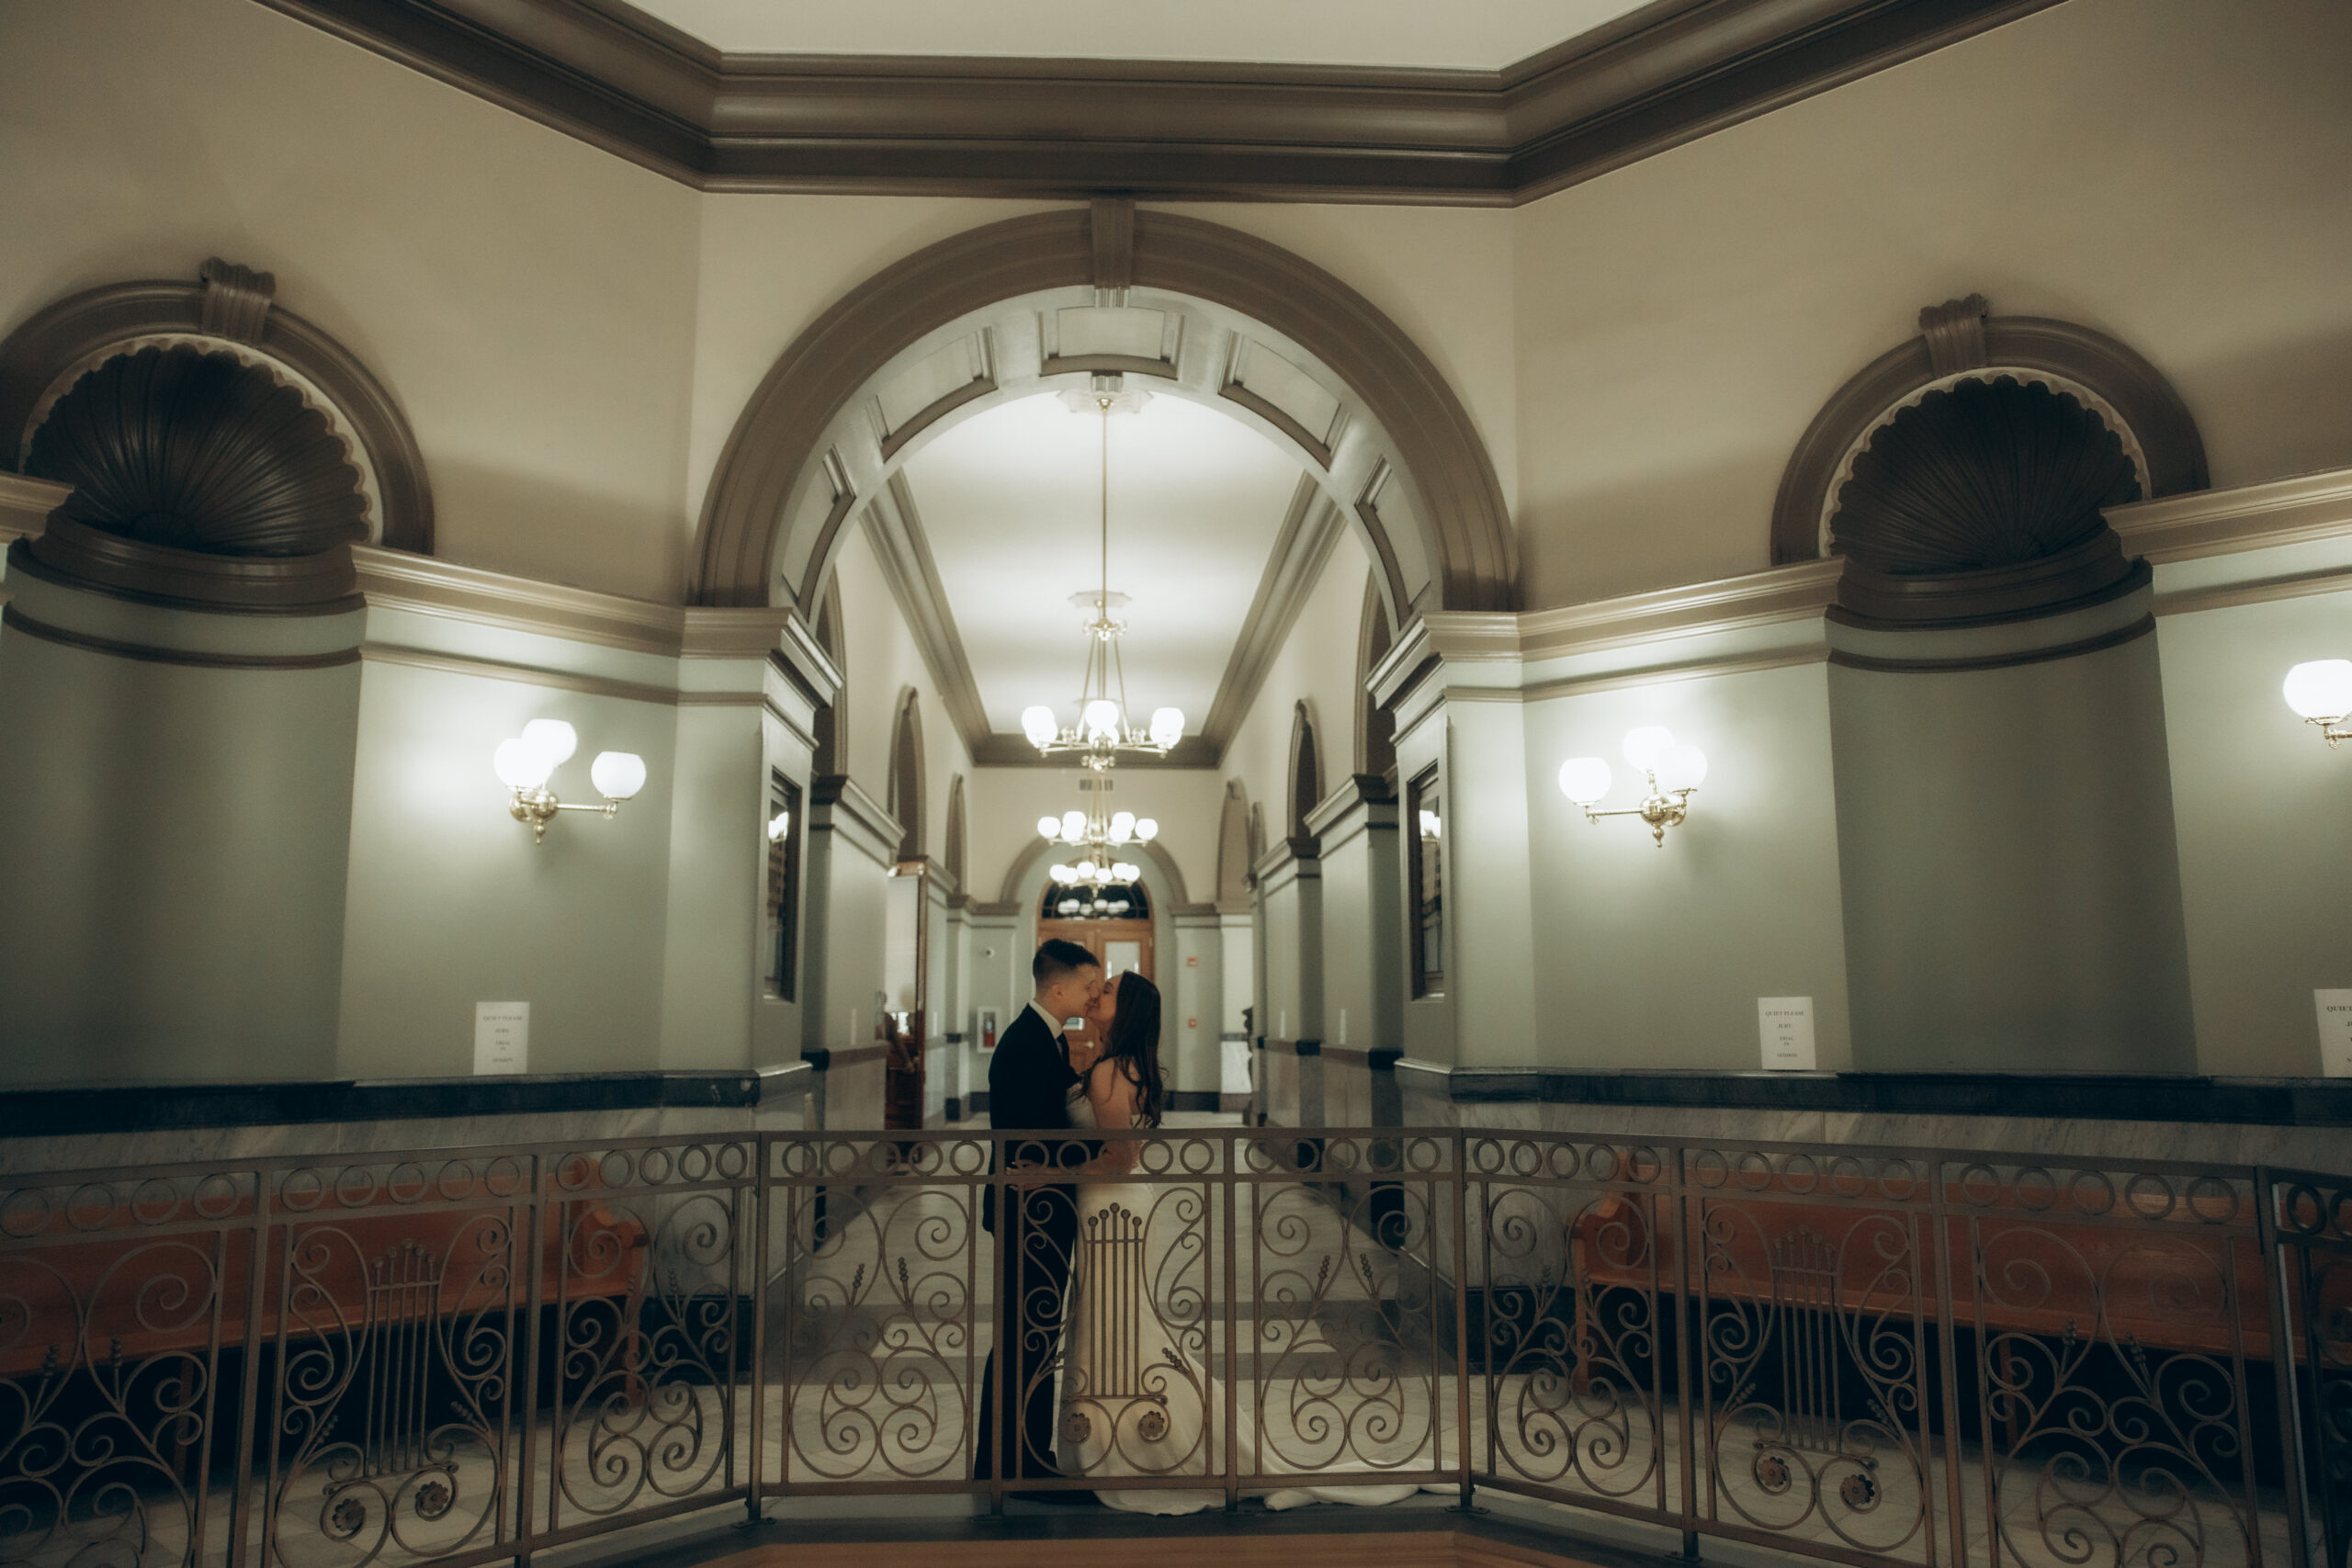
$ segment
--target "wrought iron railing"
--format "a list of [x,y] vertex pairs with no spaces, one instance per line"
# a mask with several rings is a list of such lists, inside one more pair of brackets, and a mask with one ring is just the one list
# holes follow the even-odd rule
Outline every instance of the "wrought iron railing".
[[[1008,1134],[784,1134],[167,1166],[0,1180],[0,1562],[51,1568],[326,1568],[502,1560],[689,1510],[808,1494],[1177,1489],[1209,1506],[1297,1488],[1486,1488],[1844,1562],[1976,1568],[2344,1568],[2352,1530],[2352,1177],[1914,1149],[1603,1140],[1515,1131],[1215,1128],[1135,1134],[1127,1172],[1003,1175],[1002,1153],[1055,1154]],[[1009,1293],[997,1280],[1000,1243],[1042,1259]],[[993,1416],[1036,1399],[1046,1428]],[[1024,1478],[1048,1461],[1076,1480]]]

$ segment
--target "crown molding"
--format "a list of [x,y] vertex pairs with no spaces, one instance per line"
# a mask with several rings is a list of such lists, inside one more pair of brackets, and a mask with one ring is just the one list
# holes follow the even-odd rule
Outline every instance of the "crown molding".
[[2058,0],[1662,0],[1500,71],[987,58],[724,54],[617,0],[257,0],[277,10],[699,190],[1070,197],[1112,192],[1148,199],[1250,198],[1510,206],[1548,194],[2042,9]]
[[2195,491],[2110,509],[2106,516],[2128,552],[2157,565],[2352,536],[2352,468],[2319,471],[2228,490]]
[[0,470],[0,551],[17,538],[38,534],[44,529],[50,513],[63,504],[74,490],[69,484]]
[[666,658],[759,660],[776,649],[795,626],[802,644],[810,641],[797,611],[789,606],[680,606],[502,573],[438,558],[356,544],[350,547],[358,588],[367,604]]
[[838,831],[845,840],[886,871],[897,865],[896,852],[904,836],[904,826],[847,774],[819,775],[809,781],[808,828],[814,831]]

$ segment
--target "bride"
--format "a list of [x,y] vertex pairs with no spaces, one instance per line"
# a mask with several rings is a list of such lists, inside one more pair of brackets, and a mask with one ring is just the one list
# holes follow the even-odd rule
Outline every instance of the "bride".
[[[1143,1476],[1222,1477],[1224,1455],[1213,1450],[1204,1414],[1224,1401],[1210,1370],[1204,1253],[1207,1243],[1206,1184],[1101,1179],[1128,1176],[1136,1165],[1141,1141],[1110,1140],[1079,1174],[1079,1235],[1064,1344],[1058,1433],[1061,1473],[1092,1479],[1098,1500],[1113,1509],[1162,1515],[1186,1514],[1224,1506],[1222,1490],[1106,1487],[1105,1479]],[[1161,995],[1153,983],[1130,970],[1105,986],[1089,1017],[1098,1046],[1091,1064],[1073,1052],[1082,1075],[1069,1101],[1073,1126],[1101,1129],[1156,1128],[1161,1123],[1165,1092],[1159,1055]],[[1277,1510],[1319,1501],[1374,1506],[1399,1501],[1419,1489],[1408,1485],[1293,1488],[1253,1493]],[[1247,1436],[1238,1436],[1237,1473],[1250,1475],[1260,1468]],[[1246,1389],[1238,1406],[1245,1429],[1250,1407]]]

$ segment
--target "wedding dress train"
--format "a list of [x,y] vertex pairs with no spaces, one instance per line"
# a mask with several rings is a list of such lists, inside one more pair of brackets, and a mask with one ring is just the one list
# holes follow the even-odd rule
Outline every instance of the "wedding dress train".
[[[1224,1455],[1209,1442],[1210,1415],[1223,1427],[1226,1386],[1208,1348],[1211,1312],[1200,1252],[1210,1235],[1204,1209],[1212,1189],[1183,1183],[1104,1183],[1081,1185],[1078,1194],[1079,1233],[1065,1325],[1058,1408],[1059,1468],[1064,1474],[1090,1479],[1101,1502],[1117,1510],[1162,1515],[1188,1514],[1223,1506]],[[1414,1484],[1317,1487],[1302,1485],[1245,1492],[1279,1510],[1318,1501],[1375,1506],[1402,1501],[1422,1489]],[[1235,1404],[1236,1474],[1245,1476],[1289,1472],[1278,1440],[1261,1457],[1254,1440],[1264,1415],[1245,1382]],[[1105,1483],[1137,1476],[1198,1477],[1202,1488],[1121,1488]],[[1433,1460],[1396,1463],[1396,1469],[1432,1469]],[[1414,1445],[1390,1457],[1396,1462],[1418,1458]]]

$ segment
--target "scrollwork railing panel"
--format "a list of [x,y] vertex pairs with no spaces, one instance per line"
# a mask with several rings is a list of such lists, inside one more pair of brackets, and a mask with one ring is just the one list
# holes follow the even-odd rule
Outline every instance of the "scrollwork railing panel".
[[1485,1381],[1484,1468],[1547,1496],[1616,1509],[1667,1512],[1675,1477],[1665,1382],[1670,1325],[1660,1306],[1671,1235],[1661,1236],[1665,1169],[1654,1150],[1485,1134],[1471,1139],[1464,1155],[1472,1178],[1468,1304],[1471,1354]]
[[[758,1133],[303,1159],[0,1179],[0,1568],[469,1568],[687,1510],[782,1494],[1002,1493],[1028,1481],[975,1480],[986,1365],[1001,1336],[1036,1330],[1021,1374],[1046,1393],[1061,1484],[1223,1495],[1475,1485],[1867,1568],[2352,1568],[2352,1177],[2181,1164],[1486,1130],[1223,1128],[1136,1133],[1132,1159],[1080,1167],[1089,1144],[1023,1134]],[[1071,1224],[1050,1314],[1001,1301],[989,1213],[1031,1185],[1006,1162],[1057,1161]]]

